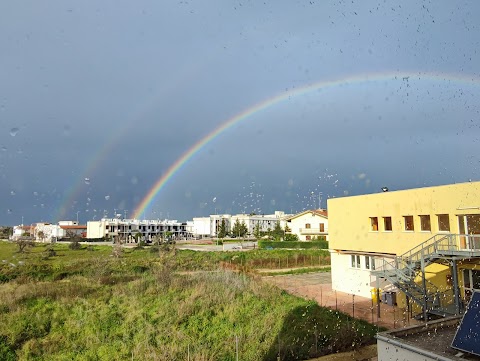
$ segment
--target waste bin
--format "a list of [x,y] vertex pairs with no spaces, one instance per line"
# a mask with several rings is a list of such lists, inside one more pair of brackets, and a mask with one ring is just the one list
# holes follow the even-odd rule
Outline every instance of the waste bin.
[[396,305],[396,292],[384,292],[382,295],[382,302],[386,303],[387,305],[392,306]]
[[370,292],[371,292],[371,298],[374,304],[376,304],[379,300],[378,301],[378,296],[377,292],[380,291],[376,288],[372,288]]

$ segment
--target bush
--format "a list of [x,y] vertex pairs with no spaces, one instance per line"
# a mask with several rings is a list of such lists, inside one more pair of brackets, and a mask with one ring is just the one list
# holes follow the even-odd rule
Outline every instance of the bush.
[[264,240],[258,242],[258,246],[262,249],[279,249],[283,248],[288,249],[328,249],[328,241],[308,241],[304,242],[296,241],[285,241],[281,242],[269,241],[262,241]]
[[43,259],[48,259],[48,258],[56,256],[57,254],[53,246],[54,245],[48,245],[46,249],[43,254]]
[[75,241],[70,242],[69,247],[70,250],[80,250],[82,247],[79,241],[77,240],[73,240]]
[[288,242],[292,242],[299,241],[299,239],[297,235],[295,234],[286,234],[284,238],[284,241]]
[[35,242],[33,240],[27,239],[20,239],[16,241],[18,248],[18,252],[21,253],[22,253],[27,249],[35,246]]

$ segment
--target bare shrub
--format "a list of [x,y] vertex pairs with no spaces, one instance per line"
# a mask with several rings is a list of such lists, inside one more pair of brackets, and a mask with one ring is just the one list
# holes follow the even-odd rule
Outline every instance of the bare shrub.
[[33,240],[29,239],[20,239],[16,241],[19,253],[24,253],[27,249],[35,246],[35,242]]

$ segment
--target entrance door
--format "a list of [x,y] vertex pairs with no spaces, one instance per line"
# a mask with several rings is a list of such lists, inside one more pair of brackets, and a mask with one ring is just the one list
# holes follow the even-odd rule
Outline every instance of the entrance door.
[[475,214],[473,215],[459,215],[458,218],[459,226],[459,230],[461,235],[467,235],[460,237],[460,245],[461,249],[471,249],[480,250],[480,214]]
[[464,290],[464,297],[467,304],[469,300],[470,300],[471,296],[474,291],[480,291],[480,270],[465,269],[463,270]]

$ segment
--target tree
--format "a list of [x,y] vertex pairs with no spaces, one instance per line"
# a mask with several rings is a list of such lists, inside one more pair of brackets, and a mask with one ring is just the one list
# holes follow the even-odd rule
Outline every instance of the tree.
[[75,237],[75,235],[76,235],[74,231],[70,230],[66,230],[66,237],[71,238]]
[[248,230],[247,226],[246,226],[245,222],[242,222],[240,223],[239,219],[237,219],[234,224],[234,225],[232,229],[232,234],[237,237],[243,237],[247,234]]
[[134,235],[135,242],[141,247],[144,246],[144,242],[145,243],[142,239],[142,233],[138,232]]
[[272,237],[273,235],[274,240],[280,240],[284,237],[285,233],[285,231],[281,228],[280,221],[277,221],[275,225],[275,227],[272,232]]
[[18,251],[19,253],[23,253],[27,248],[32,247],[36,244],[34,242],[33,240],[23,239],[18,239],[20,240],[16,241],[18,247]]
[[287,223],[285,226],[285,233],[287,233],[291,232],[291,230],[289,226],[288,225]]
[[218,238],[225,238],[227,236],[228,232],[225,219],[222,219],[221,222],[220,226],[218,230]]
[[299,241],[299,237],[295,234],[285,234],[284,240],[287,241]]
[[41,239],[42,243],[43,242],[45,237],[45,233],[43,231],[39,231],[37,234],[38,238]]
[[262,234],[261,230],[260,225],[261,224],[257,223],[254,228],[253,232],[254,236],[257,240],[261,238]]

